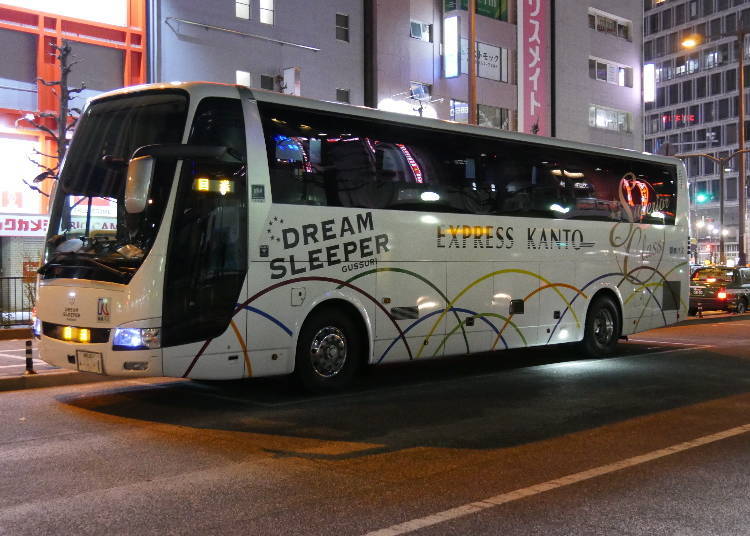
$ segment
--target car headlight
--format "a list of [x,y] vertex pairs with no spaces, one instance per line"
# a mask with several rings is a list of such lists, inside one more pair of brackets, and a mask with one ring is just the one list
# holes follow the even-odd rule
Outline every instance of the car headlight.
[[113,345],[113,350],[117,351],[153,349],[160,348],[160,328],[116,328],[114,332]]

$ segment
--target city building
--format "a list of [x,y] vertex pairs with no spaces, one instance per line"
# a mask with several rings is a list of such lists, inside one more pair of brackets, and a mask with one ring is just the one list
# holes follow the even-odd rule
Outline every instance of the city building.
[[[375,106],[382,109],[464,122],[469,119],[468,60],[469,19],[466,0],[375,0],[373,13],[374,37],[370,55],[374,60],[372,81]],[[478,63],[477,90],[478,124],[515,131],[518,126],[518,89],[515,57],[517,49],[516,2],[503,0],[477,0],[476,26]]]
[[[55,154],[56,147],[50,136],[32,126],[33,120],[55,130],[55,121],[38,114],[55,114],[60,106],[54,87],[44,83],[59,80],[59,70],[52,43],[60,47],[65,39],[70,44],[73,63],[68,81],[70,87],[87,86],[70,103],[70,107],[80,107],[90,95],[119,87],[146,82],[146,0],[128,0],[61,2],[54,0],[0,0],[0,48],[3,52],[0,64],[0,160],[3,166],[3,178],[0,186],[0,276],[34,278],[47,228],[47,200],[53,181],[49,180],[37,185],[45,194],[32,190],[33,180],[42,170],[31,159],[47,166],[54,165],[55,160],[44,155]],[[7,296],[7,284],[0,287],[5,312]]]
[[567,0],[555,3],[554,18],[554,80],[555,94],[554,113],[555,137],[643,151],[641,69],[642,4],[636,1],[600,0]]
[[364,3],[360,1],[330,0],[313,2],[302,0],[234,0],[211,1],[149,0],[150,81],[200,80],[239,84],[317,99],[363,105],[364,101]]
[[[741,20],[750,21],[750,3],[743,0],[645,0],[644,5],[644,80],[655,87],[653,92],[645,91],[645,147],[646,151],[673,154],[700,154],[711,155],[685,158],[690,185],[692,227],[691,236],[697,239],[697,261],[718,261],[720,237],[724,237],[726,257],[731,261],[738,257],[738,158],[731,155],[738,149],[738,46],[737,33]],[[720,227],[720,176],[724,174],[724,228]],[[688,49],[684,45],[687,38],[693,38],[697,46]],[[717,157],[723,165],[717,165]]]

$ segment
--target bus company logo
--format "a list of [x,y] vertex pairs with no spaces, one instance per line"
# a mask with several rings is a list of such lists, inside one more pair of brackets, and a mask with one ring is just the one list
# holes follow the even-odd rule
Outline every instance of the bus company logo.
[[458,248],[463,249],[467,248],[480,249],[511,249],[514,244],[514,227],[477,226],[461,225],[436,225],[436,247],[449,249]]
[[[270,262],[271,279],[280,279],[290,275],[295,276],[329,267],[340,265],[341,272],[349,272],[375,265],[377,261],[377,256],[390,250],[388,234],[376,234],[372,211],[349,216],[333,218],[314,223],[308,223],[300,225],[286,225],[283,219],[276,216],[269,219],[265,234],[269,250],[281,248],[284,255],[272,258]],[[289,255],[284,254],[291,249]]]
[[108,322],[110,319],[110,299],[105,297],[105,298],[100,297],[97,301],[97,322]]
[[533,228],[527,228],[527,248],[533,250],[565,250],[569,249],[578,250],[594,247],[595,242],[586,242],[582,231],[577,229]]
[[646,181],[640,180],[633,172],[629,172],[624,175],[620,181],[620,203],[626,213],[629,220],[635,222],[640,221],[641,217],[647,215],[653,215],[669,209],[672,200],[671,196],[659,196],[655,193],[651,184]]

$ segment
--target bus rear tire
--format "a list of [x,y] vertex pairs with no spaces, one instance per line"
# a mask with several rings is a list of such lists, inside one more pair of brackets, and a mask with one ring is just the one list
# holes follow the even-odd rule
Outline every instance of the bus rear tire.
[[362,354],[364,346],[360,330],[354,319],[337,309],[328,307],[314,313],[304,323],[298,340],[295,361],[294,379],[307,392],[318,393],[339,392],[349,387],[359,372]]
[[610,296],[603,295],[595,299],[588,309],[586,318],[584,336],[580,346],[588,357],[601,357],[611,355],[615,350],[621,331],[621,321],[618,308]]

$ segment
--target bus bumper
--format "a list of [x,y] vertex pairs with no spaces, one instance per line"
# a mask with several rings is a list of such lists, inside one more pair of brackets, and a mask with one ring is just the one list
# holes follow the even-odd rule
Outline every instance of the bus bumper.
[[90,344],[84,344],[59,340],[46,336],[42,334],[39,340],[39,357],[48,364],[62,368],[84,372],[90,372],[109,376],[134,377],[162,376],[162,350],[160,349],[113,351],[110,343]]

